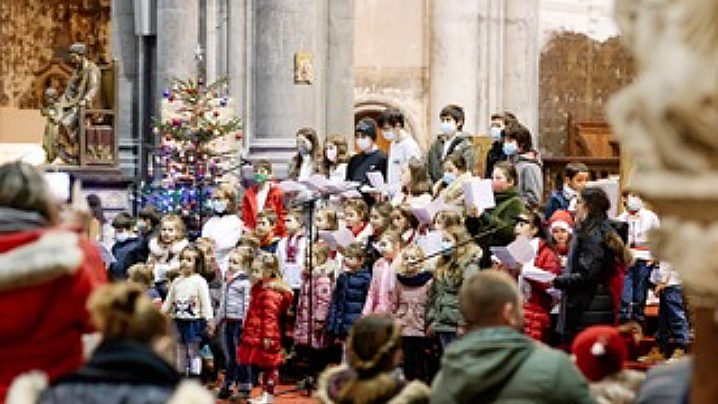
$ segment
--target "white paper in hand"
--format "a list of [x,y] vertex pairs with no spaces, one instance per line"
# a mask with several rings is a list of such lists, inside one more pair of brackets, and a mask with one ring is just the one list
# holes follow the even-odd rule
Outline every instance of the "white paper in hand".
[[375,192],[386,193],[388,192],[388,187],[384,179],[383,174],[379,171],[373,171],[366,174],[371,186]]
[[411,210],[412,212],[419,221],[424,224],[432,224],[435,216],[439,212],[445,210],[451,210],[455,208],[448,205],[444,202],[442,198],[438,198],[433,201],[422,207],[412,207]]
[[284,193],[293,193],[302,192],[308,189],[306,186],[298,182],[291,180],[286,180],[279,183],[279,187],[281,188]]
[[417,244],[423,251],[426,256],[433,255],[441,251],[441,242],[443,237],[442,232],[438,231],[431,231],[417,239]]
[[523,266],[521,274],[525,279],[543,283],[548,283],[554,280],[557,277],[554,273],[541,269],[529,264]]
[[490,247],[490,250],[494,256],[503,264],[509,268],[516,268],[526,263],[534,260],[536,253],[531,245],[530,241],[524,237],[517,237],[515,241],[505,247]]
[[323,240],[328,244],[331,249],[335,249],[339,247],[346,247],[357,240],[349,229],[344,228],[337,231],[332,232],[328,231],[320,231],[318,234],[319,238]]
[[483,210],[493,208],[496,206],[492,185],[492,180],[473,177],[471,179],[463,184],[463,188],[465,195],[465,202],[468,207]]

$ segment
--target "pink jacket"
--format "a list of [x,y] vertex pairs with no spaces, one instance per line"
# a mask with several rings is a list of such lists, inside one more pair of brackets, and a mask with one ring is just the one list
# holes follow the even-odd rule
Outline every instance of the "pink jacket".
[[[311,348],[320,349],[328,347],[328,341],[324,329],[332,297],[333,287],[333,282],[331,276],[331,268],[327,265],[315,268],[312,284],[313,289],[312,298],[312,333]],[[296,321],[294,331],[295,343],[299,345],[310,345],[309,338],[309,300],[310,284],[305,275],[296,311]]]
[[394,316],[398,320],[402,327],[402,336],[413,337],[422,337],[426,336],[426,316],[430,290],[432,283],[432,273],[427,271],[411,276],[407,276],[398,274],[394,293],[393,310]]
[[362,314],[364,316],[376,313],[391,313],[394,289],[395,288],[396,272],[391,262],[385,258],[381,258],[375,262],[373,269],[372,278],[367,297]]

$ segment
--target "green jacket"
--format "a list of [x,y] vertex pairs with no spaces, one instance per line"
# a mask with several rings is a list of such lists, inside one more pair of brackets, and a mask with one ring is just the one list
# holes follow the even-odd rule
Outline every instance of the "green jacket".
[[478,248],[462,259],[458,259],[451,265],[462,270],[462,276],[454,280],[435,276],[429,292],[429,299],[426,322],[430,327],[433,332],[453,332],[457,331],[457,327],[465,325],[460,311],[459,302],[459,292],[463,281],[474,273],[480,270],[481,251]]
[[[477,159],[475,149],[471,138],[466,134],[462,132],[457,134],[452,141],[453,143],[447,155],[454,153],[460,153],[465,159],[467,166],[467,171],[473,174],[476,168]],[[443,158],[444,142],[443,136],[436,139],[431,145],[428,154],[428,164],[429,174],[433,183],[435,183],[443,177],[444,170],[443,165],[445,159]]]
[[595,403],[587,384],[567,355],[536,342],[509,327],[496,327],[475,330],[449,345],[442,359],[442,366],[432,385],[431,404],[471,403],[538,404],[572,404]]

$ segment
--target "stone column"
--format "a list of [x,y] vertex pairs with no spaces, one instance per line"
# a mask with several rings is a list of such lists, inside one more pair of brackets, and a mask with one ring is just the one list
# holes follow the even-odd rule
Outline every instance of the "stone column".
[[120,158],[120,165],[124,175],[135,176],[135,172],[138,162],[135,150],[141,139],[136,136],[135,122],[138,112],[135,107],[135,88],[137,77],[137,55],[134,12],[133,2],[114,0],[111,8],[112,16],[112,57],[115,61],[114,67],[117,73],[117,81],[116,85],[117,99],[116,111],[117,129],[116,137],[118,142]]
[[506,0],[505,13],[505,25],[504,47],[503,100],[504,108],[512,111],[529,128],[536,139],[538,126],[539,58],[540,54],[538,41],[540,1]]
[[480,89],[477,112],[477,134],[487,134],[491,115],[509,108],[504,106],[505,41],[506,13],[506,0],[488,0],[480,11],[480,20],[481,24],[477,40],[480,45],[479,69],[477,73],[479,77]]
[[184,79],[196,76],[196,67],[195,54],[197,49],[199,29],[199,11],[198,0],[157,0],[157,26],[156,63],[157,67],[156,74],[156,93],[159,98],[164,90],[168,87],[174,77]]
[[458,104],[464,108],[466,115],[464,130],[474,134],[480,126],[477,120],[478,103],[480,95],[479,88],[480,44],[476,42],[479,37],[481,1],[449,0],[435,0],[431,3],[430,18],[430,81],[428,123],[429,132],[433,134],[437,133],[438,115],[441,109],[448,104]]
[[353,134],[354,123],[353,119],[354,109],[354,0],[328,0],[328,41],[326,73],[326,129],[324,135],[336,133],[348,136]]

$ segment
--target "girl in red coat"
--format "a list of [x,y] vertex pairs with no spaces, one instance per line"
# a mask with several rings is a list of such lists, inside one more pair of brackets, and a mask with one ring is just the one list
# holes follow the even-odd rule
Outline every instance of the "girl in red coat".
[[272,181],[272,164],[267,160],[262,159],[257,161],[254,165],[254,179],[255,184],[247,189],[242,199],[241,214],[242,221],[248,229],[253,230],[256,228],[258,221],[258,214],[263,211],[272,210],[276,215],[277,219],[274,230],[274,234],[279,237],[285,237],[284,220],[285,213],[284,204],[284,194],[280,187]]
[[[571,216],[567,211],[556,211],[549,221],[549,235],[547,241],[537,236],[543,233],[540,214],[533,212],[521,213],[517,219],[516,228],[517,235],[535,238],[536,242],[536,258],[532,265],[537,269],[549,272],[555,275],[560,275],[565,264],[573,223]],[[550,342],[551,332],[551,310],[554,305],[554,297],[548,293],[551,285],[524,277],[522,281],[522,290],[527,299],[524,305],[524,330],[525,334],[539,341]]]
[[249,308],[245,320],[244,329],[238,351],[238,362],[243,365],[256,365],[262,370],[263,397],[256,403],[274,403],[274,388],[278,381],[279,376],[278,369],[283,360],[282,351],[282,332],[281,328],[282,316],[288,309],[292,301],[292,291],[282,280],[277,257],[268,253],[261,253],[255,260],[252,266],[252,279],[253,283]]

